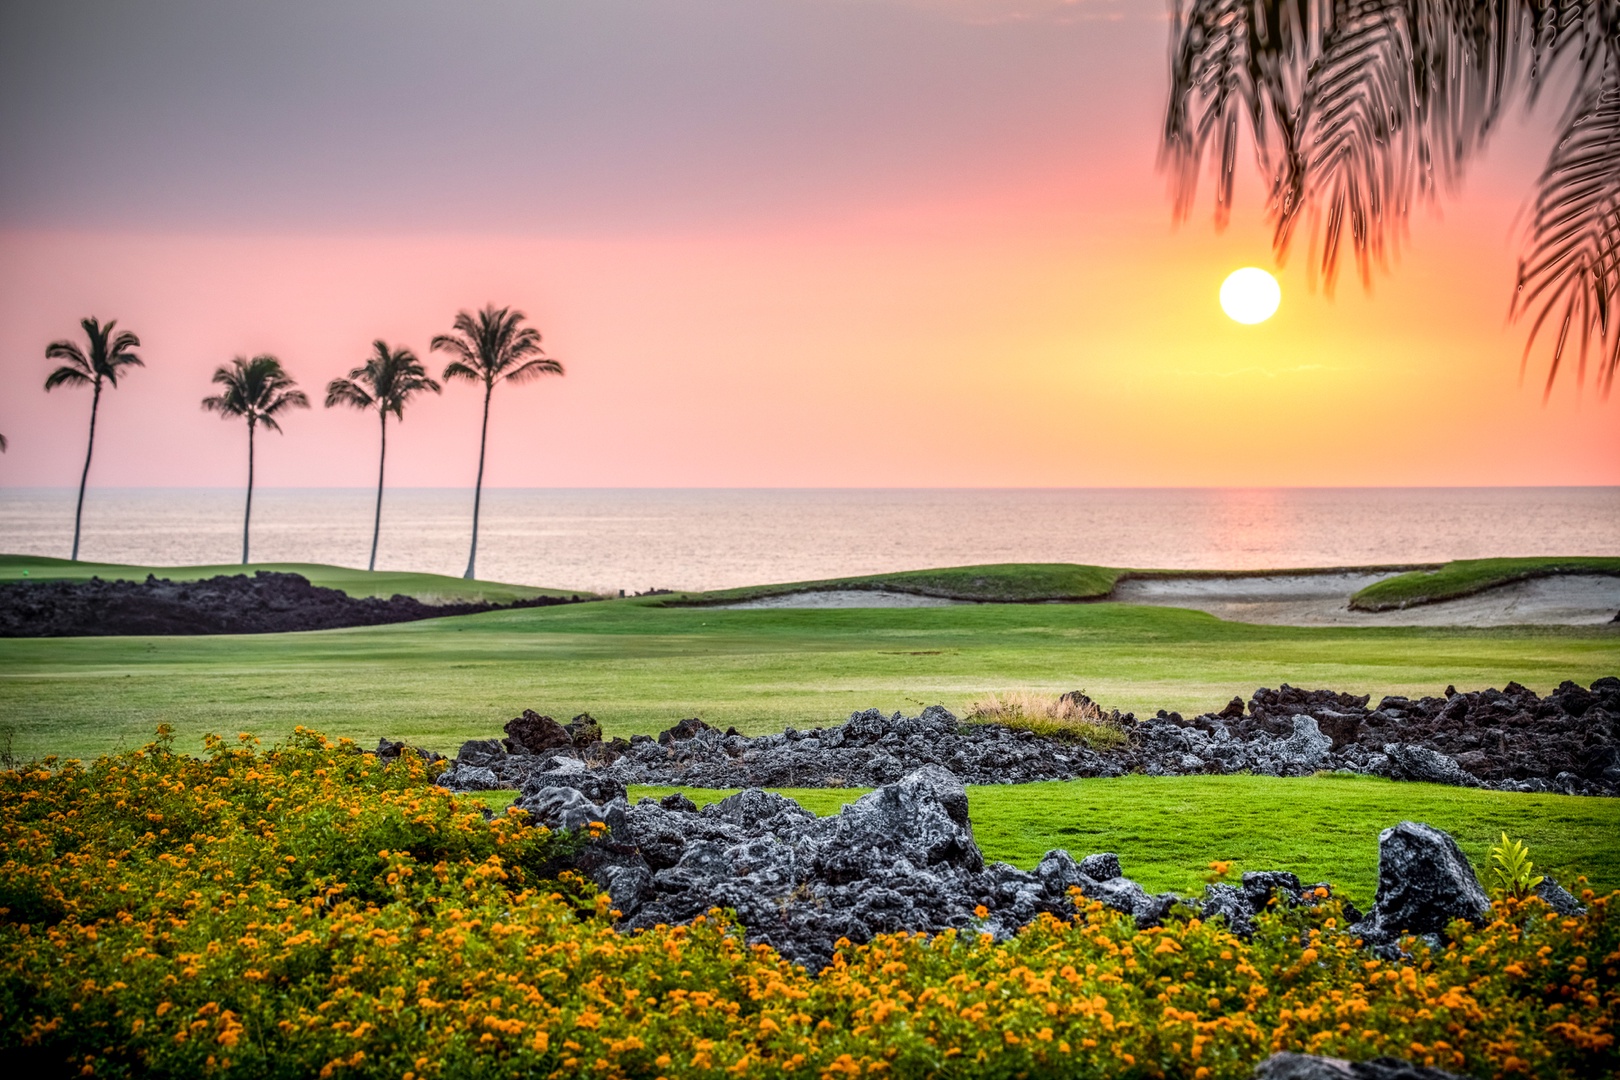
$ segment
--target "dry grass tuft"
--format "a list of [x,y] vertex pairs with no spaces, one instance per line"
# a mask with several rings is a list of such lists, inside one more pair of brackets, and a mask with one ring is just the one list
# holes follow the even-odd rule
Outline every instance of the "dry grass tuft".
[[1094,749],[1105,749],[1126,744],[1127,736],[1115,713],[1107,714],[1081,690],[1058,695],[1026,691],[1011,691],[990,695],[970,703],[965,721],[976,724],[995,724],[1014,729],[1030,731],[1041,736],[1081,742]]

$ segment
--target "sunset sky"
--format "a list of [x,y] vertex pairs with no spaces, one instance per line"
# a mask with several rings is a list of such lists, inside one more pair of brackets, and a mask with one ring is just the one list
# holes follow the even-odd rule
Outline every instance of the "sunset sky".
[[[1367,294],[1349,274],[1331,299],[1311,290],[1303,247],[1278,271],[1252,167],[1240,179],[1240,211],[1224,233],[1213,229],[1207,190],[1193,219],[1177,227],[1154,160],[1167,86],[1164,0],[506,0],[242,3],[57,0],[0,5],[0,387],[0,486],[72,485],[82,462],[89,393],[43,390],[45,345],[91,313],[137,331],[147,365],[103,401],[93,485],[236,486],[245,474],[245,431],[199,409],[213,367],[239,353],[274,352],[315,399],[380,337],[422,352],[459,310],[492,301],[527,311],[568,376],[496,391],[487,483],[504,486],[931,486],[1620,484],[1620,405],[1566,377],[1543,406],[1544,355],[1518,380],[1524,329],[1505,322],[1524,205],[1551,139],[1551,114],[1512,118],[1458,194],[1417,215],[1401,257]],[[317,404],[261,447],[263,484],[365,486],[375,480],[375,421]],[[391,485],[469,485],[476,464],[479,393],[462,383],[416,405],[390,444]],[[1284,297],[1277,317],[1249,328],[1225,318],[1216,301],[1222,278],[1245,264],[1276,270]]]

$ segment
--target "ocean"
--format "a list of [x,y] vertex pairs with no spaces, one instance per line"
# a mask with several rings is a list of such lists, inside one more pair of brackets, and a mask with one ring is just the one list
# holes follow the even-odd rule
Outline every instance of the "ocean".
[[[609,489],[485,490],[477,574],[486,579],[599,592],[718,588],[942,566],[1002,562],[1067,562],[1148,568],[1246,569],[1393,564],[1491,556],[1620,555],[1620,487],[1421,489]],[[84,560],[155,565],[230,563],[240,559],[241,489],[92,489],[87,493],[80,555]],[[370,544],[374,492],[361,489],[258,489],[254,499],[253,559],[265,562],[314,562],[364,567]],[[472,502],[471,489],[398,489],[386,494],[378,568],[460,574],[465,568]],[[74,489],[0,489],[0,552],[67,557],[71,546]]]

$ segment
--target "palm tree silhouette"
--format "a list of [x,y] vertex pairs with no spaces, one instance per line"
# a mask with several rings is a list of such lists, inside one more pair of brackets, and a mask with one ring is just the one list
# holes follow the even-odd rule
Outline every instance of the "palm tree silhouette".
[[86,317],[79,322],[88,337],[89,349],[88,354],[74,341],[60,340],[47,345],[45,358],[67,361],[48,375],[43,388],[48,392],[59,386],[91,386],[93,390],[88,446],[77,499],[71,560],[78,561],[83,502],[93,451],[95,428],[103,382],[115,388],[122,368],[144,366],[143,361],[132,351],[140,346],[138,336],[126,330],[113,335],[117,320],[110,320],[103,326],[95,317]]
[[1555,331],[1546,388],[1549,394],[1568,349],[1578,340],[1578,384],[1583,384],[1589,346],[1597,346],[1599,388],[1606,397],[1620,367],[1620,5],[1611,0],[1291,0],[1192,0],[1172,24],[1172,90],[1164,130],[1164,160],[1176,179],[1178,215],[1189,210],[1206,152],[1217,157],[1216,222],[1223,225],[1230,210],[1237,152],[1246,127],[1268,188],[1275,250],[1282,259],[1301,220],[1309,220],[1314,259],[1330,290],[1342,253],[1350,247],[1364,281],[1398,246],[1411,205],[1460,180],[1469,159],[1483,148],[1508,106],[1521,99],[1529,106],[1550,86],[1571,88],[1557,141],[1538,183],[1509,314],[1533,317],[1525,348],[1525,362],[1544,327]]
[[221,414],[222,418],[245,417],[248,425],[249,444],[247,493],[244,520],[242,564],[249,562],[249,532],[254,472],[254,431],[259,423],[279,433],[281,429],[276,419],[277,414],[294,407],[309,408],[308,398],[287,374],[276,357],[262,353],[249,360],[238,355],[229,365],[218,366],[211,381],[224,387],[223,393],[202,399],[202,408]]
[[479,462],[476,485],[471,548],[464,578],[472,579],[474,575],[490,401],[494,385],[498,382],[522,383],[546,374],[562,375],[565,371],[559,362],[544,355],[539,330],[519,325],[527,318],[523,312],[488,304],[475,315],[463,310],[455,317],[453,333],[434,336],[430,349],[449,352],[456,357],[443,371],[445,381],[457,378],[483,382],[485,388]]
[[346,378],[334,379],[327,386],[325,408],[345,404],[362,410],[375,408],[379,412],[381,423],[379,474],[372,546],[367,570],[374,570],[380,533],[380,513],[384,487],[387,417],[391,411],[402,423],[405,404],[415,394],[424,390],[441,391],[440,384],[428,376],[417,356],[407,348],[390,349],[385,341],[379,339],[373,342],[373,352],[364,365],[353,369]]

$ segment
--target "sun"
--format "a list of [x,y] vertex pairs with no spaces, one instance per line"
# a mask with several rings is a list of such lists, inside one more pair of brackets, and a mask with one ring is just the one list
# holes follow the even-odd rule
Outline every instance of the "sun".
[[1268,271],[1256,267],[1245,267],[1232,272],[1221,285],[1219,296],[1221,307],[1229,317],[1238,322],[1249,325],[1257,324],[1270,318],[1278,309],[1281,297],[1280,285]]

